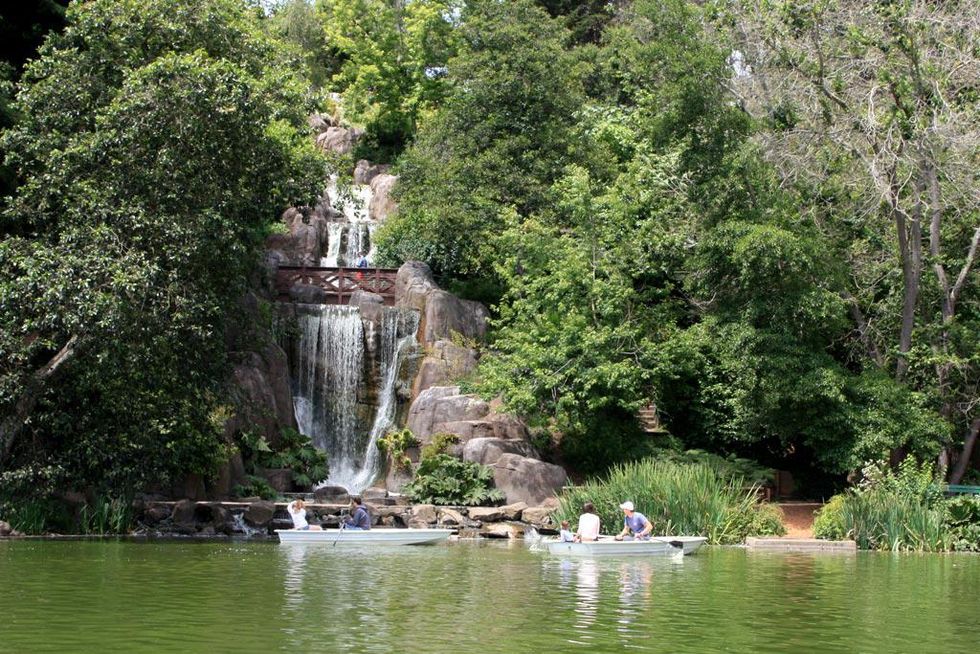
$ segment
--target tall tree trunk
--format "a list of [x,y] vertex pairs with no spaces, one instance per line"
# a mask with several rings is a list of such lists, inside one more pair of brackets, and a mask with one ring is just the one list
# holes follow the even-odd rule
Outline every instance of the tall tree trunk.
[[975,418],[971,424],[967,434],[965,440],[955,467],[949,478],[949,483],[954,484],[958,484],[963,478],[968,468],[972,458],[973,452],[980,429],[980,418]]
[[[898,357],[896,365],[896,379],[900,381],[904,380],[909,365],[907,354],[911,349],[915,318],[921,282],[922,260],[921,203],[921,194],[917,192],[917,199],[911,214],[907,214],[900,206],[900,196],[901,190],[898,185],[896,171],[892,170],[890,175],[891,181],[891,192],[889,200],[897,231],[903,278],[903,302],[899,340]],[[917,188],[922,183],[920,179]]]
[[34,372],[29,379],[23,391],[14,403],[11,413],[0,420],[0,465],[6,460],[33,411],[45,383],[51,380],[77,353],[80,340],[77,335],[73,335],[63,347],[41,368]]

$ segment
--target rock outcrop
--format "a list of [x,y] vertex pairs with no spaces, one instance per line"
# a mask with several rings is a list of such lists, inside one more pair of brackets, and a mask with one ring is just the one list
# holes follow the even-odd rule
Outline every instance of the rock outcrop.
[[359,129],[342,127],[333,125],[328,127],[316,137],[316,145],[325,152],[330,152],[343,155],[351,152],[359,139],[363,134],[363,130]]
[[373,220],[381,222],[397,211],[397,205],[393,196],[393,190],[397,182],[397,176],[392,175],[385,172],[381,172],[371,177],[369,182],[372,192],[372,198],[369,205],[369,217]]
[[409,409],[407,426],[422,444],[430,442],[433,435],[446,432],[453,433],[452,426],[469,421],[479,420],[490,414],[490,407],[488,403],[478,398],[460,393],[459,386],[429,388],[418,396]]
[[385,164],[373,164],[367,160],[361,159],[356,164],[353,174],[353,180],[355,184],[366,185],[370,185],[375,178],[382,174],[386,174],[390,167]]
[[564,469],[559,466],[516,454],[503,454],[493,465],[495,486],[505,494],[508,504],[522,501],[528,504],[540,504],[555,496],[567,482],[567,475]]
[[434,386],[440,386],[449,384],[466,376],[476,369],[478,361],[476,350],[447,340],[438,340],[427,349],[426,354],[421,363],[419,373],[415,380],[415,392],[419,393]]

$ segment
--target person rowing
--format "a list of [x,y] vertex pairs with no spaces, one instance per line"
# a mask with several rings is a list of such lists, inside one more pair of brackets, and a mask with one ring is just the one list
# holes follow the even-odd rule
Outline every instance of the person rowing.
[[352,515],[345,518],[343,524],[343,528],[349,530],[371,530],[371,517],[364,505],[360,496],[355,495],[351,497],[351,507]]
[[632,501],[625,501],[620,505],[620,509],[624,511],[624,526],[622,531],[615,536],[615,540],[645,540],[649,539],[653,526],[649,519],[641,513],[635,511]]

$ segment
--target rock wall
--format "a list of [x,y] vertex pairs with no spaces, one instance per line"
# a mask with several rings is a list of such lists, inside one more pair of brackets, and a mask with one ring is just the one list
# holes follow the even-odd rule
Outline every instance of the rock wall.
[[[373,525],[380,527],[437,527],[453,529],[460,538],[521,538],[532,530],[544,533],[556,533],[556,525],[552,516],[558,505],[552,500],[531,507],[523,501],[495,507],[439,506],[427,504],[411,505],[402,497],[390,496],[382,491],[364,503],[372,518]],[[275,529],[288,529],[293,527],[284,503],[253,499],[248,501],[226,502],[181,500],[176,502],[149,501],[136,503],[137,535],[160,537],[222,538],[229,537],[275,538]],[[309,521],[328,529],[338,527],[342,514],[350,508],[347,502],[322,502],[314,500],[306,503]],[[4,532],[0,522],[0,538],[20,536],[13,530]]]

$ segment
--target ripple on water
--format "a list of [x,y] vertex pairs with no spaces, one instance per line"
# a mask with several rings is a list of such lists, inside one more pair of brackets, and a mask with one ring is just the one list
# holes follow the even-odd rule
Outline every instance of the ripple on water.
[[379,548],[360,552],[319,546],[282,546],[272,543],[203,543],[33,542],[0,543],[0,651],[254,652],[281,651],[354,652],[547,652],[631,650],[657,652],[891,652],[914,651],[972,652],[980,637],[977,615],[980,608],[980,557],[954,556],[827,555],[754,553],[738,549],[707,549],[678,563],[667,558],[614,560],[561,559],[514,545],[463,543],[421,548]]

